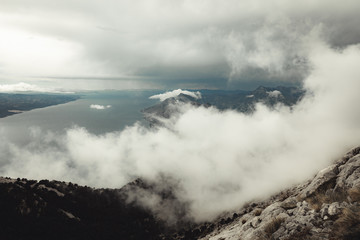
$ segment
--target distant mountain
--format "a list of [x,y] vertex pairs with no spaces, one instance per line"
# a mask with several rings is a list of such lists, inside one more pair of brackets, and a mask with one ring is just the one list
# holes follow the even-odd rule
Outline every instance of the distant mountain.
[[54,105],[66,103],[72,101],[79,99],[79,96],[74,95],[62,94],[20,94],[4,93],[0,93],[0,118],[15,114],[20,113],[24,111],[28,111],[33,109],[46,107]]
[[294,87],[286,87],[280,86],[272,88],[261,86],[252,91],[248,91],[238,90],[234,91],[218,90],[200,90],[202,98],[198,99],[185,94],[181,94],[175,97],[169,98],[158,104],[143,110],[144,118],[149,121],[151,125],[157,124],[161,124],[161,118],[169,119],[171,115],[175,114],[179,111],[175,106],[188,103],[195,106],[199,106],[201,105],[206,107],[213,106],[221,110],[230,109],[249,114],[255,110],[255,103],[262,103],[271,108],[280,103],[290,107],[294,105],[304,96],[305,92],[304,90]]
[[194,106],[199,106],[203,104],[198,101],[198,100],[191,96],[182,93],[178,95],[179,96],[169,98],[156,105],[147,108],[141,111],[144,115],[144,117],[150,124],[151,125],[162,125],[161,118],[169,119],[172,115],[177,114],[179,109],[175,107],[184,104],[190,104]]
[[260,102],[270,107],[274,107],[276,104],[281,103],[287,106],[293,106],[304,96],[305,92],[304,90],[294,87],[286,87],[280,86],[272,88],[273,87],[267,87],[261,86],[256,89],[252,91],[209,91],[201,91],[203,97],[198,101],[204,104],[209,104],[216,107],[221,110],[230,109],[236,110],[240,112],[251,113],[255,109],[255,104]]

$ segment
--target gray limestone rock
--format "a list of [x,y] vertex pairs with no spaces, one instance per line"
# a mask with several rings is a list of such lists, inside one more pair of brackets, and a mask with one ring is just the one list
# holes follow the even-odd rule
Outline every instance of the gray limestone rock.
[[289,197],[291,198],[287,198],[284,202],[281,203],[281,207],[285,209],[285,210],[292,209],[297,207],[297,201],[295,197]]
[[262,220],[260,220],[262,219],[258,217],[254,217],[251,222],[251,226],[254,228],[257,228],[260,224]]
[[335,164],[332,165],[320,171],[315,177],[312,181],[302,192],[300,196],[300,198],[304,199],[310,196],[316,192],[320,186],[321,186],[336,178],[338,173],[338,166]]
[[335,203],[330,204],[328,210],[328,214],[329,216],[333,216],[338,215],[341,211],[341,207],[339,203],[337,202],[333,202]]
[[274,235],[272,235],[274,239],[281,239],[279,238],[283,236],[287,233],[284,232],[286,232],[286,228],[283,226],[282,226],[274,233],[272,234]]
[[360,168],[360,154],[349,159],[346,164],[343,165],[339,167],[340,172],[336,182],[336,185],[335,189],[339,189],[350,188],[354,186],[355,184],[359,184],[360,182],[359,178]]

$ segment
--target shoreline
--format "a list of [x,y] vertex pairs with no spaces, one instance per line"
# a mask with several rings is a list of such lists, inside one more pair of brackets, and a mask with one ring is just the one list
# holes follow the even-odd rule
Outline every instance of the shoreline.
[[[31,106],[31,103],[29,103],[29,106],[22,106],[21,109],[16,109],[13,105],[9,105],[9,107],[6,107],[6,106],[1,109],[0,110],[0,119],[8,117],[19,114],[33,110],[38,109],[54,106],[68,103],[76,101],[80,99],[82,97],[78,96],[75,96],[71,99],[63,99],[63,101],[59,102],[48,103],[44,103],[40,104],[41,105],[37,107],[35,106]],[[54,95],[47,95],[51,97]],[[70,97],[68,96],[63,96],[66,97]]]

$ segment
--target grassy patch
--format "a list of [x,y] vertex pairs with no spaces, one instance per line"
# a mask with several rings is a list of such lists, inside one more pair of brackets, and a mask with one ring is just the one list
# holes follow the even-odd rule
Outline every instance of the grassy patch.
[[318,192],[312,196],[306,199],[306,200],[310,205],[310,207],[316,211],[319,211],[324,203],[330,204],[331,203],[336,202],[340,202],[347,201],[347,196],[349,195],[345,192],[341,191],[333,192],[335,191],[331,191],[323,192],[325,191],[322,191]]
[[256,216],[260,216],[262,212],[262,209],[256,209],[254,212],[255,217]]
[[360,202],[360,187],[354,187],[356,188],[351,188],[348,192],[348,194],[352,202]]

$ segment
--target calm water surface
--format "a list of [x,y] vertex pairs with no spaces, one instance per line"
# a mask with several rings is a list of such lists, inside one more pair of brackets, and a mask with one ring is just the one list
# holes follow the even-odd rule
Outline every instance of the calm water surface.
[[[64,133],[66,129],[75,126],[85,127],[89,132],[96,134],[104,134],[108,132],[119,131],[123,129],[127,126],[133,125],[136,121],[140,121],[145,125],[147,125],[140,111],[145,108],[156,104],[158,100],[150,100],[149,97],[160,92],[158,91],[104,91],[102,92],[97,92],[81,94],[81,99],[68,103],[29,111],[4,118],[0,118],[0,134],[8,139],[19,141],[26,141],[26,137],[29,133],[29,129],[38,127],[46,131],[51,131],[60,133]],[[111,105],[110,108],[102,110],[91,109],[90,104]]]

